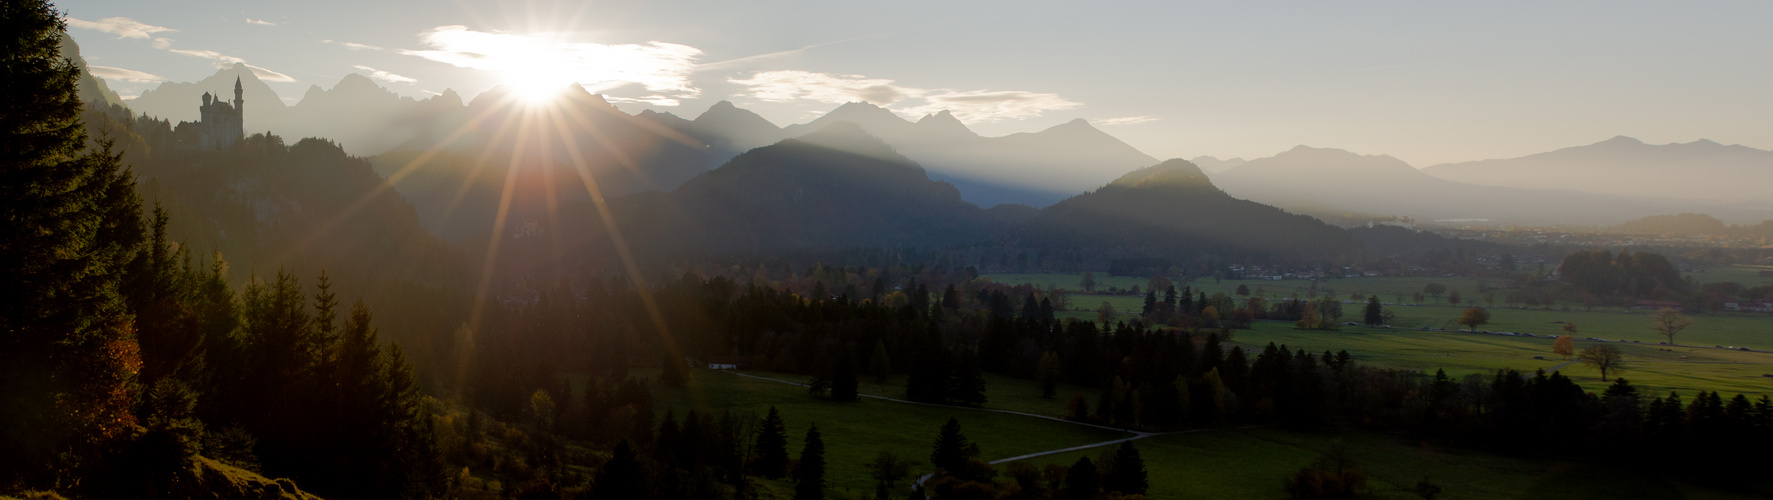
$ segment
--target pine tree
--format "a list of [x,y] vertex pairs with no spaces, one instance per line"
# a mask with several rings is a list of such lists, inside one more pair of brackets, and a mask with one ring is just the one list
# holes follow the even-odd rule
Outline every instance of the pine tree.
[[1066,475],[1063,498],[1070,500],[1091,500],[1100,489],[1100,477],[1097,469],[1088,457],[1082,457],[1069,468]]
[[934,444],[930,463],[940,470],[952,474],[961,473],[969,457],[968,451],[971,445],[968,439],[961,431],[960,424],[956,418],[951,417],[940,429],[937,440]]
[[1368,298],[1364,313],[1364,321],[1367,326],[1377,326],[1385,324],[1382,305],[1379,299],[1375,294]]
[[1131,441],[1123,441],[1114,456],[1113,466],[1102,480],[1103,489],[1108,492],[1116,492],[1125,495],[1141,495],[1145,493],[1149,486],[1146,469],[1138,450],[1134,448]]
[[[100,141],[98,151],[87,152],[77,85],[81,69],[58,53],[66,30],[61,14],[46,2],[28,0],[0,5],[0,93],[0,178],[0,283],[0,372],[0,450],[0,482],[44,486],[56,480],[56,471],[76,472],[91,451],[57,454],[56,449],[109,442],[121,437],[134,426],[135,377],[140,369],[139,349],[120,289],[126,268],[143,242],[142,220],[133,173],[123,165],[108,140]],[[92,445],[73,449],[96,450]]]
[[626,440],[621,440],[616,446],[609,461],[604,464],[597,472],[592,498],[599,500],[625,500],[647,498],[647,493],[643,476],[644,471],[629,444]]
[[756,443],[757,457],[752,463],[752,472],[758,476],[771,479],[777,479],[786,475],[789,458],[786,446],[787,446],[785,425],[776,408],[772,406],[760,426]]
[[985,384],[977,352],[969,350],[962,353],[957,361],[951,377],[948,381],[946,399],[958,403],[968,405],[982,405],[987,401],[985,390]]
[[876,383],[884,383],[887,378],[892,372],[892,364],[883,339],[878,341],[870,357],[869,366],[869,371],[874,377]]
[[825,448],[816,424],[811,424],[806,434],[799,462],[794,474],[795,486],[794,500],[819,500],[824,498],[825,474],[825,460],[824,456]]
[[840,401],[854,401],[858,399],[859,391],[859,383],[857,370],[853,357],[845,350],[838,362],[834,364],[833,372],[831,376],[831,384],[830,395],[833,400]]

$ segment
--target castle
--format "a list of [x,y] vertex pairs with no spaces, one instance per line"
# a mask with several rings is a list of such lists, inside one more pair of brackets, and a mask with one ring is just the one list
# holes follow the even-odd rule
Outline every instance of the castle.
[[244,138],[243,111],[243,89],[240,80],[237,76],[232,104],[221,99],[219,95],[213,96],[207,92],[202,95],[202,104],[200,108],[200,120],[198,124],[200,147],[208,149],[228,149],[241,142]]

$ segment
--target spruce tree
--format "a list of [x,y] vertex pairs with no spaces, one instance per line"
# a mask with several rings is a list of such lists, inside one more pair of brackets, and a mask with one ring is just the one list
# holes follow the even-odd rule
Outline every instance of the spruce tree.
[[1103,489],[1108,492],[1116,492],[1126,495],[1143,495],[1147,490],[1149,486],[1146,470],[1140,453],[1133,446],[1131,441],[1123,441],[1120,447],[1116,450],[1112,468],[1102,480]]
[[77,85],[81,69],[58,53],[66,31],[62,15],[47,2],[27,0],[0,5],[0,96],[0,176],[0,284],[0,378],[0,458],[0,483],[50,485],[58,474],[77,473],[101,444],[123,437],[134,425],[135,378],[139,369],[138,347],[120,288],[126,267],[144,240],[134,177],[104,140],[97,151],[87,152]]
[[752,472],[758,476],[771,479],[777,479],[786,476],[788,459],[785,425],[776,408],[772,406],[765,418],[761,423],[756,443],[757,457],[752,463]]
[[1062,498],[1070,500],[1091,500],[1100,489],[1100,479],[1098,470],[1088,457],[1081,457],[1068,469],[1065,480],[1065,486]]
[[819,500],[824,498],[823,492],[825,484],[825,460],[824,456],[825,448],[816,424],[811,424],[806,434],[803,447],[798,465],[795,470],[794,478],[795,486],[794,500]]
[[1375,294],[1369,297],[1365,307],[1364,316],[1364,323],[1369,326],[1376,326],[1383,325],[1385,321],[1383,313],[1383,309],[1379,299]]
[[599,500],[623,500],[647,498],[647,493],[643,476],[644,471],[629,444],[626,440],[621,440],[616,446],[609,461],[597,471],[592,498]]
[[961,431],[960,424],[956,418],[951,417],[941,428],[934,444],[930,463],[940,470],[953,474],[957,474],[963,471],[969,455],[968,450],[972,447],[968,439]]
[[859,382],[857,368],[853,358],[846,350],[841,356],[838,362],[834,364],[831,379],[830,397],[837,401],[854,401],[858,399],[859,393]]

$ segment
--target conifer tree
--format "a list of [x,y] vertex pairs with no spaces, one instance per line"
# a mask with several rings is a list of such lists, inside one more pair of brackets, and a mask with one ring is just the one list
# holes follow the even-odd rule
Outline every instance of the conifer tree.
[[48,486],[60,473],[75,473],[100,445],[123,437],[134,425],[135,378],[140,368],[139,349],[120,289],[126,268],[144,240],[133,172],[123,166],[108,140],[99,142],[98,151],[85,152],[87,136],[80,119],[79,67],[58,53],[66,31],[62,15],[46,2],[26,0],[0,5],[0,96],[0,173],[0,284],[0,374],[0,450],[0,482]]
[[825,474],[825,460],[824,456],[825,448],[816,424],[811,424],[806,434],[799,462],[794,474],[795,486],[794,500],[819,500],[824,498]]
[[931,459],[931,464],[943,471],[953,474],[961,473],[969,457],[968,450],[972,447],[968,439],[961,431],[960,424],[956,418],[951,417],[940,429],[937,440],[934,444]]
[[753,473],[763,478],[776,479],[783,477],[787,471],[788,457],[785,425],[776,408],[772,406],[764,420],[761,422],[756,443],[757,457],[752,463]]
[[1082,457],[1069,468],[1066,475],[1063,498],[1069,500],[1091,500],[1100,489],[1100,479],[1098,470],[1088,457]]
[[1143,495],[1149,487],[1146,470],[1141,456],[1131,441],[1123,441],[1114,456],[1113,466],[1102,480],[1103,491],[1119,493],[1125,495]]
[[642,475],[644,471],[627,441],[622,439],[616,446],[609,461],[598,470],[595,481],[593,498],[600,500],[622,500],[646,498],[647,493]]
[[874,377],[876,383],[884,383],[887,377],[891,375],[892,371],[891,362],[883,339],[878,341],[871,355],[869,363],[869,371]]

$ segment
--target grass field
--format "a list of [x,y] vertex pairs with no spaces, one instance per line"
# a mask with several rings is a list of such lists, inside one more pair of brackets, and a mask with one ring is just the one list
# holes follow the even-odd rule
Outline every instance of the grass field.
[[[772,405],[777,407],[789,430],[791,456],[798,456],[808,424],[817,423],[827,449],[829,491],[834,499],[857,497],[873,492],[873,484],[864,465],[882,451],[891,451],[902,458],[923,462],[916,474],[929,472],[928,458],[939,427],[951,416],[960,419],[965,432],[988,460],[1111,440],[1124,435],[1116,432],[1029,417],[956,408],[914,405],[869,399],[843,403],[820,400],[808,395],[804,388],[708,370],[694,370],[691,387],[684,389],[659,388],[654,391],[658,410],[673,409],[679,417],[692,408],[707,411],[731,411],[738,415],[754,414],[761,419]],[[1015,392],[1014,385],[999,380],[987,381],[991,391]],[[898,392],[878,395],[898,397]]]
[[[1526,371],[1557,366],[1564,362],[1551,353],[1551,335],[1562,335],[1565,322],[1578,324],[1577,337],[1629,341],[1611,343],[1626,352],[1629,363],[1622,375],[1649,390],[1690,393],[1700,390],[1773,396],[1773,371],[1773,315],[1740,313],[1711,314],[1692,317],[1693,325],[1675,337],[1679,346],[1656,345],[1665,339],[1651,329],[1649,310],[1575,310],[1490,307],[1491,321],[1480,329],[1534,334],[1539,337],[1518,337],[1418,331],[1420,327],[1454,330],[1463,306],[1385,306],[1396,315],[1391,330],[1349,326],[1338,332],[1303,332],[1281,322],[1258,322],[1255,329],[1237,332],[1237,342],[1257,349],[1271,341],[1314,352],[1347,350],[1358,359],[1372,365],[1426,370],[1446,369],[1455,376],[1511,368]],[[1432,281],[1456,289],[1477,289],[1477,280],[1441,278],[1346,278],[1320,282],[1319,291],[1334,290],[1342,297],[1352,291],[1379,294],[1382,301],[1392,302],[1398,292],[1408,296]],[[1132,318],[1143,307],[1143,296],[1073,295],[1063,316],[1095,321],[1095,310],[1104,300],[1114,306],[1122,319]],[[1305,294],[1309,281],[1224,281],[1198,280],[1189,285],[1210,293],[1233,291],[1238,284],[1260,287],[1270,298]],[[990,276],[995,281],[1076,289],[1077,274],[1010,274]],[[1576,362],[1560,370],[1593,391],[1601,388],[1598,371]],[[1758,276],[1759,267],[1713,268],[1703,275],[1742,282]],[[1097,277],[1104,286],[1145,286],[1145,279]],[[1357,320],[1363,304],[1346,303],[1344,320]],[[1713,346],[1748,347],[1756,353],[1718,349]],[[1578,350],[1594,343],[1581,340]]]
[[[1691,486],[1612,467],[1556,459],[1504,456],[1491,453],[1439,447],[1376,433],[1356,431],[1299,433],[1273,428],[1219,430],[1154,437],[1135,442],[1147,467],[1150,485],[1149,498],[1285,498],[1284,480],[1339,442],[1369,475],[1369,488],[1376,498],[1418,498],[1406,490],[1425,477],[1443,488],[1443,499],[1609,499],[1626,498],[1649,499],[1751,498]],[[1106,447],[1029,459],[1029,463],[1072,465],[1079,457],[1102,458]],[[1554,448],[1525,451],[1557,453]]]
[[[1218,429],[1153,437],[1136,442],[1147,464],[1152,488],[1148,498],[1281,498],[1283,480],[1340,441],[1371,476],[1370,487],[1377,498],[1413,498],[1403,490],[1425,476],[1445,488],[1445,498],[1739,498],[1728,493],[1706,490],[1612,467],[1531,456],[1507,456],[1405,441],[1390,435],[1358,431],[1297,433],[1274,428]],[[882,450],[925,463],[937,428],[950,416],[959,417],[966,432],[989,460],[1115,439],[1120,433],[1021,416],[872,400],[841,404],[812,398],[800,387],[705,370],[695,370],[690,388],[657,390],[658,408],[673,408],[681,416],[689,407],[763,415],[774,404],[789,425],[792,453],[797,455],[807,424],[817,421],[826,443],[830,499],[864,498],[873,491],[864,464]],[[1052,403],[1039,397],[1032,384],[1016,379],[988,377],[989,407],[1050,408]],[[1072,464],[1080,455],[1097,459],[1109,446],[1030,459],[1031,464]],[[863,385],[864,393],[897,397],[900,386],[890,383]],[[782,494],[791,490],[785,481],[773,481],[765,489]],[[1526,453],[1557,455],[1555,444]],[[927,463],[917,469],[919,474],[929,470]]]

